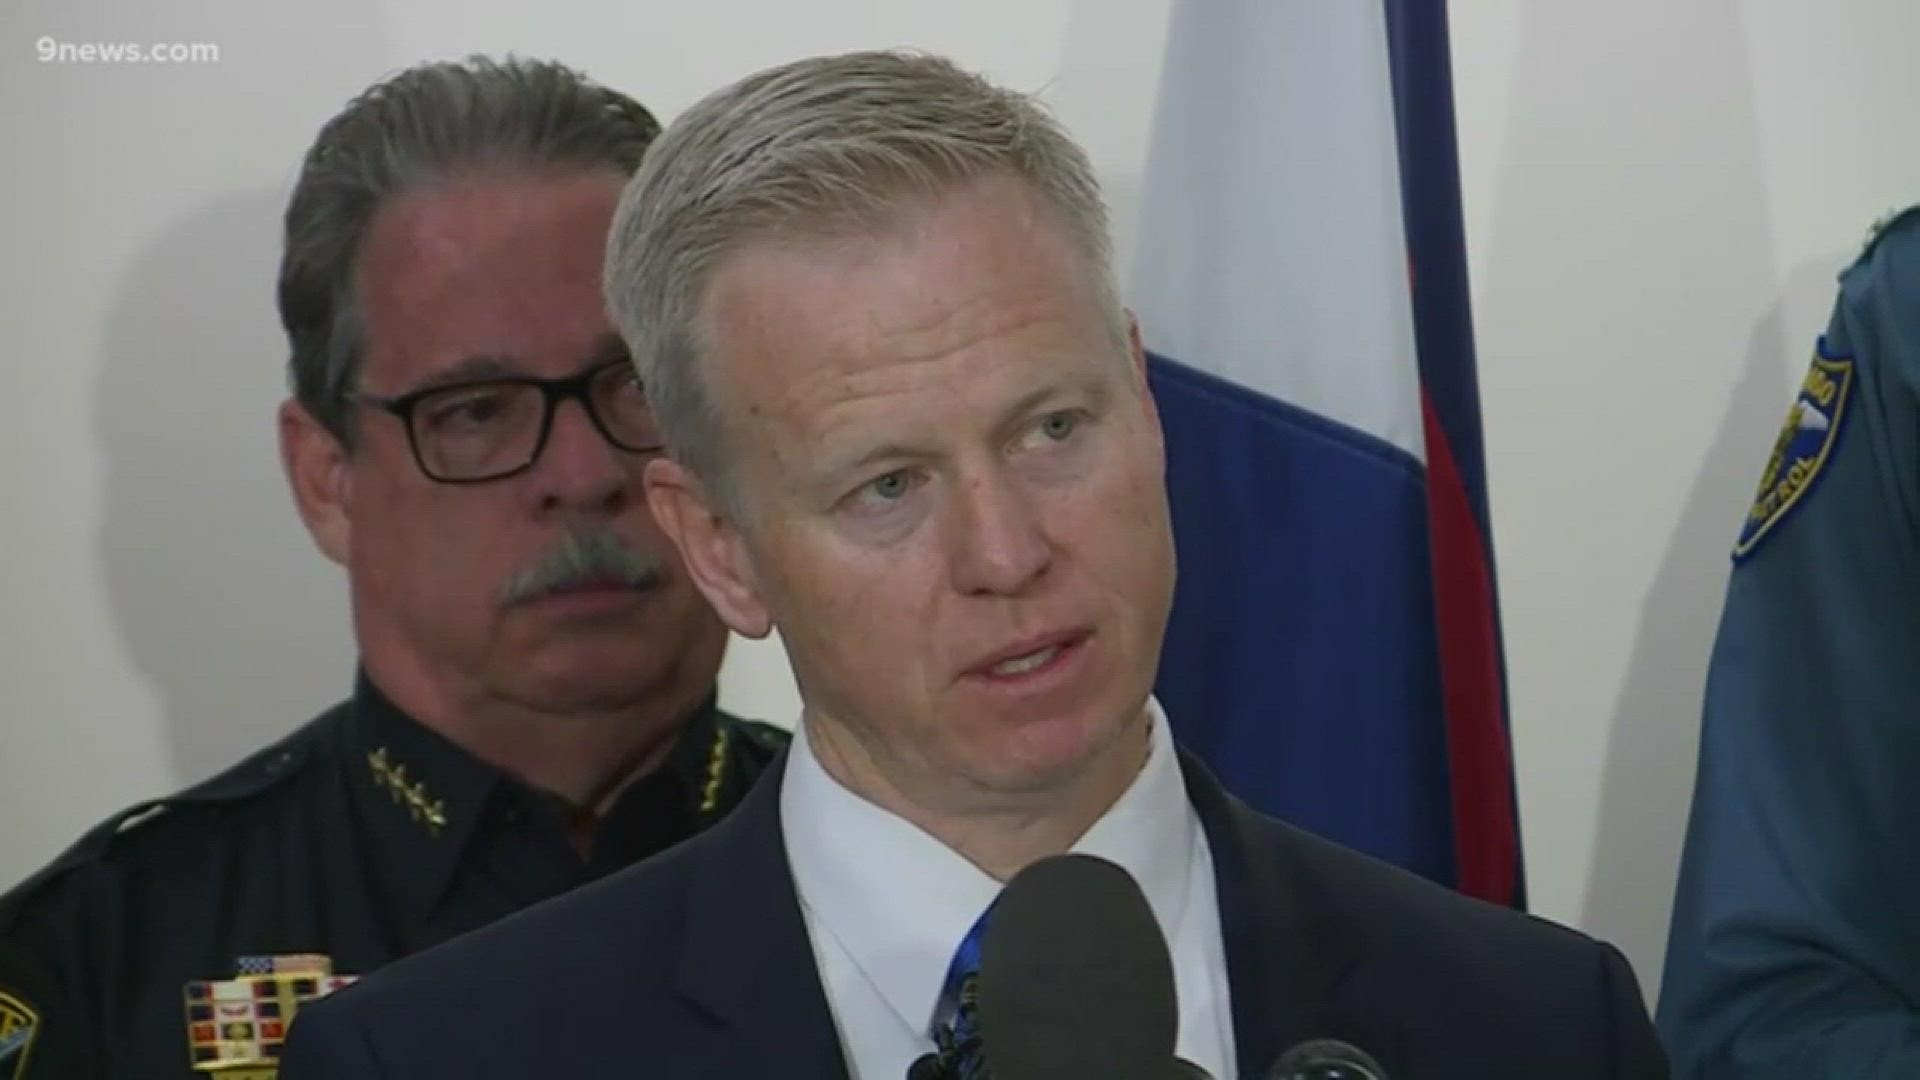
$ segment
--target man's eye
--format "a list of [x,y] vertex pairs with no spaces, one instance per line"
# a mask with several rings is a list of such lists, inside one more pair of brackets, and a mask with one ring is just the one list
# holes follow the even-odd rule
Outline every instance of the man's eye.
[[1064,441],[1080,426],[1080,419],[1076,414],[1068,412],[1056,412],[1047,415],[1040,421],[1040,432],[1046,437],[1055,441]]
[[433,402],[427,416],[430,424],[435,428],[461,429],[482,426],[501,417],[508,409],[510,395],[497,390],[462,392],[445,400]]
[[638,371],[629,364],[623,362],[616,366],[610,366],[604,375],[599,376],[596,381],[597,386],[610,396],[645,396]]
[[870,481],[866,486],[866,490],[876,497],[884,501],[894,501],[904,496],[910,488],[910,483],[905,471],[897,470]]

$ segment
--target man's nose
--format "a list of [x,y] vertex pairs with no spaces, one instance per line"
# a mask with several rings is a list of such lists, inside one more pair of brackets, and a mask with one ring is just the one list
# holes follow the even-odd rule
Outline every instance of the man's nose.
[[962,481],[951,533],[951,564],[955,588],[966,595],[1017,595],[1046,573],[1052,561],[1053,546],[1045,531],[1035,496],[997,471],[987,471]]
[[544,507],[607,513],[621,510],[631,497],[638,472],[632,456],[618,449],[603,436],[579,400],[567,400],[557,404],[548,437],[532,472]]

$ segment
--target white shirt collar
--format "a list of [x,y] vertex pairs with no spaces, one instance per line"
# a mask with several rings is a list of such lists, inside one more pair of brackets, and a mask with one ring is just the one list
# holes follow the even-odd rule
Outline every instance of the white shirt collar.
[[[921,829],[855,794],[828,775],[812,752],[802,724],[798,726],[783,781],[782,822],[788,857],[800,900],[814,924],[832,935],[909,1030],[922,1035],[933,1017],[953,950],[1000,890],[1001,884]],[[1131,785],[1070,850],[1103,857],[1125,868],[1139,883],[1165,937],[1172,941],[1186,911],[1195,832],[1189,826],[1190,810],[1169,727],[1157,702],[1146,703],[1151,727],[1149,759]]]

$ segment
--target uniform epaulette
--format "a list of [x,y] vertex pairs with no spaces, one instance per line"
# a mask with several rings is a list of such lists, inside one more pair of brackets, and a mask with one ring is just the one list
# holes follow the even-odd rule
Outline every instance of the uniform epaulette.
[[1909,224],[1920,224],[1920,203],[1906,207],[1891,210],[1879,217],[1870,227],[1860,250],[1853,263],[1857,264],[1867,259],[1879,243],[1891,233],[1900,231],[1900,227]]
[[[283,739],[259,751],[219,774],[174,794],[137,803],[117,813],[95,826],[48,864],[6,893],[0,900],[25,897],[70,870],[95,861],[111,849],[116,841],[176,809],[227,804],[258,796],[297,775],[313,755],[325,729],[331,727],[345,707],[334,708]],[[0,925],[5,923],[4,911],[0,909]]]

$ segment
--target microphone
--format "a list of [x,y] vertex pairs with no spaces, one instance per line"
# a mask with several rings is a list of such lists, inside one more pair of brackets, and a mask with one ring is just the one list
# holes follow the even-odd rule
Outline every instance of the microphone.
[[1120,866],[1093,856],[1073,854],[1040,859],[1014,876],[1002,891],[984,933],[977,987],[978,1029],[986,1072],[994,1080],[1172,1080],[1206,1074],[1174,1058],[1178,1021],[1172,965],[1166,942],[1138,883]]
[[1284,1052],[1267,1075],[1267,1080],[1388,1080],[1384,1069],[1365,1052],[1345,1042],[1334,1039],[1315,1039],[1297,1045]]
[[935,1053],[927,1053],[912,1062],[907,1073],[907,1080],[950,1080],[950,1074],[955,1071]]

